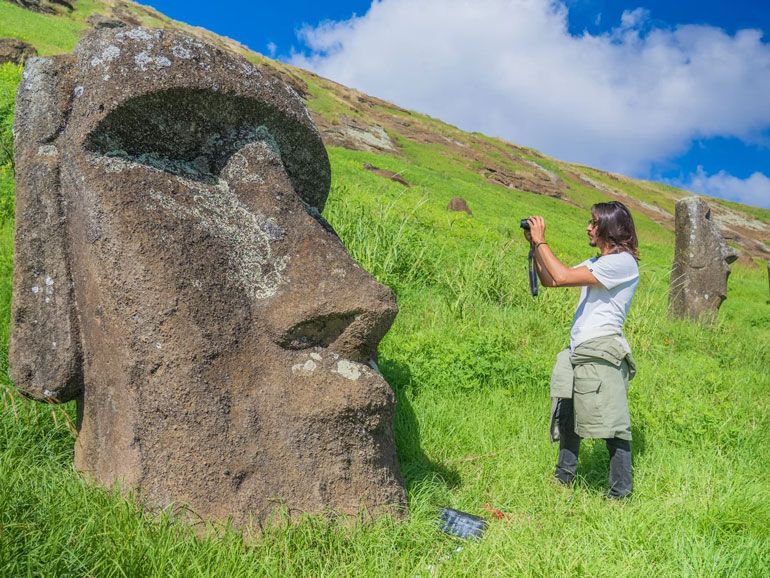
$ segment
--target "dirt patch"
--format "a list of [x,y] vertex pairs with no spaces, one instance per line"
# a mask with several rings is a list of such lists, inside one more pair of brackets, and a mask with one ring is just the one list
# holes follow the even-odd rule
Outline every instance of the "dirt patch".
[[[569,187],[561,178],[534,162],[510,158],[509,162],[520,167],[513,170],[497,165],[489,165],[484,167],[481,173],[489,183],[511,189],[519,190],[547,196],[563,200]],[[534,171],[528,167],[534,167]]]
[[408,187],[417,186],[407,182],[400,174],[392,171],[381,169],[368,163],[364,163],[363,168],[368,171],[372,172],[377,175],[388,179]]

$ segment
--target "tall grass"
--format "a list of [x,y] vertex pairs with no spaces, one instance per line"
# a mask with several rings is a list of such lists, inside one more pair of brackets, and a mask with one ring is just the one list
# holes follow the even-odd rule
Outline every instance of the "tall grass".
[[409,212],[401,214],[396,207],[397,199],[377,206],[375,215],[371,215],[371,208],[361,204],[357,204],[349,199],[349,186],[337,185],[332,190],[333,200],[326,209],[326,218],[335,221],[338,234],[346,239],[352,257],[363,267],[374,275],[382,282],[390,286],[407,287],[422,276],[426,246],[415,231],[409,226],[415,214],[426,201],[426,197],[421,198]]

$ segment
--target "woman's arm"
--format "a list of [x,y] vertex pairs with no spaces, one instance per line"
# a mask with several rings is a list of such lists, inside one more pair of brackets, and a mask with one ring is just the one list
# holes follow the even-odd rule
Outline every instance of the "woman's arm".
[[524,232],[525,239],[530,243],[530,247],[535,257],[534,260],[536,272],[542,286],[549,287],[553,286],[553,280],[547,270],[543,265],[540,260],[536,258],[537,250],[537,246],[533,241],[531,235],[530,230],[525,229]]
[[530,228],[530,237],[535,248],[535,258],[538,275],[543,286],[550,287],[571,287],[576,286],[599,285],[600,283],[589,269],[585,266],[571,268],[562,263],[554,254],[545,240],[545,221],[542,217],[537,216],[529,218]]
[[[539,248],[535,247],[534,242],[532,245],[534,252],[534,259],[536,271],[542,285],[547,287],[551,287],[555,286],[552,278],[548,271],[544,266],[541,259],[538,258],[537,253],[539,252]],[[545,245],[541,245],[540,247],[545,247]]]

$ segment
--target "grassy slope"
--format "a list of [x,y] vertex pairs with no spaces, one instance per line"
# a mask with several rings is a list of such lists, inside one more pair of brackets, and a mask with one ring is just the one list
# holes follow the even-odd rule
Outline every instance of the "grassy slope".
[[[219,529],[219,535],[201,539],[186,524],[170,524],[170,514],[146,517],[135,504],[83,483],[72,467],[71,406],[54,408],[26,402],[9,385],[6,353],[0,354],[0,480],[0,575],[115,576],[431,575],[431,564],[439,575],[762,576],[770,563],[770,488],[759,472],[770,471],[770,460],[765,451],[770,395],[770,305],[766,278],[761,270],[735,265],[719,325],[710,329],[666,319],[667,274],[673,253],[673,235],[645,217],[637,216],[643,252],[641,284],[626,327],[641,370],[630,391],[635,441],[635,499],[623,506],[603,501],[607,462],[602,443],[586,442],[581,459],[581,477],[574,490],[564,491],[548,484],[556,452],[547,439],[547,383],[553,356],[564,346],[577,292],[549,289],[533,300],[526,289],[526,251],[517,226],[520,217],[539,212],[548,219],[551,246],[568,263],[586,258],[585,211],[549,198],[492,186],[440,146],[401,141],[405,157],[383,156],[332,148],[333,185],[325,213],[358,261],[397,291],[401,312],[381,347],[381,366],[397,394],[396,438],[413,514],[405,524],[386,520],[347,529],[316,517],[268,530],[248,548],[234,531]],[[509,513],[508,520],[493,521],[483,541],[476,544],[458,543],[434,531],[435,507],[445,504],[480,515],[485,503]],[[0,333],[3,353],[7,348],[13,230],[8,221],[0,230]],[[360,169],[365,161],[400,173],[417,187],[407,189]],[[460,193],[472,206],[474,217],[446,212],[447,201]],[[558,173],[562,165],[532,156]],[[596,192],[586,187],[586,200]]]

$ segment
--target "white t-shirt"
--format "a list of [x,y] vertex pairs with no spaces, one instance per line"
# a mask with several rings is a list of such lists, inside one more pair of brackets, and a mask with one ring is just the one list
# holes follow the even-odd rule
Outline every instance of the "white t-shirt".
[[[621,336],[624,323],[639,281],[639,269],[636,261],[630,253],[625,252],[588,259],[576,267],[587,266],[602,285],[582,286],[580,300],[573,321],[570,334],[570,346],[573,350],[581,343],[593,338],[616,334]],[[627,343],[623,337],[624,348],[630,351]]]

